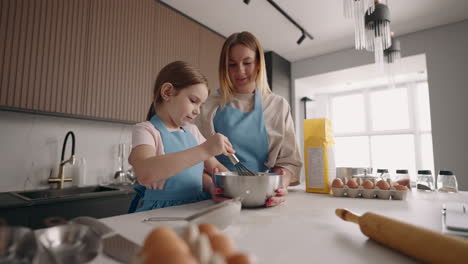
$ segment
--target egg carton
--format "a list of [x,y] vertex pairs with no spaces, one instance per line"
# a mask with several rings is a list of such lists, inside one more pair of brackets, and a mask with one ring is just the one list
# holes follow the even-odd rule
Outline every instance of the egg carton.
[[333,196],[338,197],[362,198],[372,199],[376,199],[389,200],[389,199],[396,200],[406,200],[408,190],[396,190],[393,186],[388,190],[383,190],[376,187],[371,189],[366,189],[361,186],[357,188],[350,188],[346,186],[341,188],[332,187],[332,192]]
[[[189,223],[185,228],[182,236],[177,235],[173,229],[161,226],[153,230],[147,237],[141,251],[136,257],[132,264],[161,263],[185,263],[208,264],[256,264],[255,258],[251,255],[238,251],[232,239],[211,224],[203,223],[199,225]],[[164,242],[168,244],[162,246],[160,242]]]

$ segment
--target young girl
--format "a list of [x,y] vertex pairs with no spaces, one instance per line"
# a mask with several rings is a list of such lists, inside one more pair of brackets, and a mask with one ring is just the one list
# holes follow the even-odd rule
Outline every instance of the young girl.
[[[196,123],[203,135],[207,136],[218,132],[228,137],[237,151],[236,155],[244,165],[253,171],[267,171],[283,174],[283,188],[277,189],[277,196],[271,198],[266,202],[267,206],[274,206],[283,202],[287,193],[287,186],[299,184],[299,175],[302,165],[300,154],[296,141],[294,127],[288,102],[282,97],[272,93],[267,82],[265,62],[263,50],[258,40],[249,32],[234,33],[226,39],[222,48],[219,67],[219,76],[221,88],[210,96],[204,106]],[[227,157],[222,156],[216,156],[220,162],[229,169],[235,171]]]
[[[133,167],[140,185],[135,188],[137,193],[128,212],[142,211],[200,201],[210,198],[209,192],[214,199],[223,199],[216,196],[216,189],[210,177],[204,170],[211,172],[216,170],[223,171],[228,170],[213,157],[217,155],[228,155],[234,153],[231,143],[226,137],[218,133],[211,136],[206,140],[191,122],[200,112],[200,107],[207,99],[209,92],[207,85],[207,79],[196,69],[183,61],[177,61],[169,64],[162,69],[158,75],[154,88],[153,101],[147,116],[147,121],[136,125],[133,131],[132,140],[133,149],[129,157],[129,162]],[[144,200],[142,206],[137,209],[140,199]]]

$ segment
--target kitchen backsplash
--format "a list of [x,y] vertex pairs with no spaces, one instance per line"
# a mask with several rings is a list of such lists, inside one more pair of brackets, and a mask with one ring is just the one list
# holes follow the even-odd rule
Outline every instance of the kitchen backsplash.
[[[0,187],[0,192],[19,190],[26,190],[42,188],[48,188],[46,181],[50,174],[51,169],[57,170],[59,163],[64,139],[67,131],[73,131],[76,137],[75,154],[77,158],[86,158],[86,176],[84,180],[87,185],[110,182],[115,171],[118,167],[117,156],[117,144],[122,143],[131,144],[132,125],[77,119],[56,117],[4,111],[0,111],[0,172],[1,176]],[[70,156],[72,143],[69,137],[65,154],[65,160]]]

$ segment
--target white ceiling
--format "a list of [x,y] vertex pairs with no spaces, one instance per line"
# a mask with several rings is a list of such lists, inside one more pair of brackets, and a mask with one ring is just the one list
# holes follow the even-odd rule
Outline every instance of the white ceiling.
[[[295,61],[320,55],[348,48],[354,48],[354,32],[352,20],[345,19],[343,15],[343,0],[279,0],[275,1],[285,12],[314,37],[314,40],[306,39],[298,46],[296,42],[302,33],[266,0],[251,0],[249,5],[244,4],[243,0],[161,0],[161,1],[191,18],[226,37],[233,33],[246,30],[252,32],[260,41],[267,51],[272,50],[290,61]],[[391,15],[391,28],[397,36],[463,20],[468,19],[468,0],[387,0]]]

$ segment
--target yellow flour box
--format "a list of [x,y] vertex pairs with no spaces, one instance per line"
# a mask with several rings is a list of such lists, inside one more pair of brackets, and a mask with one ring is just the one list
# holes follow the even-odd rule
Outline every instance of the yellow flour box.
[[304,120],[304,160],[305,168],[306,190],[308,192],[325,193],[330,193],[330,180],[335,178],[336,170],[334,160],[334,148],[333,150],[334,141],[331,122],[329,119],[321,118],[323,119],[312,119]]

